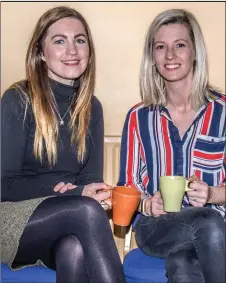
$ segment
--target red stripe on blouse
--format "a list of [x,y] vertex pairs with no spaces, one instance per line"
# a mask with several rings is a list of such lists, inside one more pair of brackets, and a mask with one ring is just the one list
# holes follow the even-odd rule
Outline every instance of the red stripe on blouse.
[[164,117],[162,117],[162,124],[163,132],[162,130],[165,147],[166,155],[165,161],[166,163],[166,175],[172,175],[172,155],[171,148],[169,140],[169,136],[168,127],[167,123],[168,123],[167,119]]
[[135,113],[136,112],[132,113],[130,118],[128,127],[129,131],[128,136],[128,152],[127,169],[127,175],[128,179],[127,182],[130,183],[128,184],[133,183],[132,174],[133,165],[134,161],[134,139],[135,121]]
[[201,171],[199,170],[195,170],[194,175],[198,177],[198,179],[201,179]]
[[223,153],[206,153],[195,150],[194,151],[194,155],[195,157],[199,157],[204,159],[211,160],[222,159],[224,155]]
[[204,122],[202,127],[201,134],[206,135],[210,124],[211,123],[211,119],[210,119],[212,115],[212,111],[213,107],[212,103],[209,103],[209,104],[204,117]]
[[143,181],[143,186],[144,184],[145,188],[149,180],[148,175],[146,175]]

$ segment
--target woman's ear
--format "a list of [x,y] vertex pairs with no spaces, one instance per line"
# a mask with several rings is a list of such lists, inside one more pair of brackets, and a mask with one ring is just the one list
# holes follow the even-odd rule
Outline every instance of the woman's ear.
[[40,52],[40,54],[41,60],[46,61],[45,57],[43,53],[44,52]]

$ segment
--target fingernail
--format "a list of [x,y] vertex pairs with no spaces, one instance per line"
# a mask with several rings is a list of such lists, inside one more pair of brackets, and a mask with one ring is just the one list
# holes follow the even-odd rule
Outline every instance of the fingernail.
[[73,189],[77,187],[73,185],[72,185],[67,189]]

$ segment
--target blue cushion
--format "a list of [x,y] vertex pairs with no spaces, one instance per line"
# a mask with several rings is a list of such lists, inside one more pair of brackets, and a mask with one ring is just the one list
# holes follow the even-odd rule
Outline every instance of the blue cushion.
[[55,283],[56,281],[56,272],[43,266],[40,266],[28,267],[15,271],[11,271],[6,264],[1,264],[1,282],[4,283],[8,282],[13,283],[15,282],[20,283]]
[[123,264],[124,271],[127,283],[133,282],[136,283],[163,283],[167,282],[167,277],[164,275],[166,274],[165,267],[165,260],[163,259],[152,257],[145,254],[138,248],[137,248],[128,253],[125,257]]

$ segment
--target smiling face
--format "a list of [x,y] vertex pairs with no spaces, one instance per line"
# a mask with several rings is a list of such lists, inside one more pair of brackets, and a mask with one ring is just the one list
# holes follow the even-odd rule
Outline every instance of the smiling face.
[[78,20],[74,18],[64,18],[57,21],[49,27],[43,46],[43,53],[41,57],[46,64],[48,69],[48,73],[50,77],[59,82],[69,85],[73,84],[74,79],[79,78],[86,70],[89,58],[89,48],[88,37],[85,31],[83,24]]
[[155,36],[154,40],[153,51],[153,55],[157,70],[166,82],[172,82],[181,81],[185,79],[189,79],[192,80],[193,74],[193,68],[195,57],[195,53],[192,41],[189,32],[188,28],[183,24],[170,24],[161,26]]

